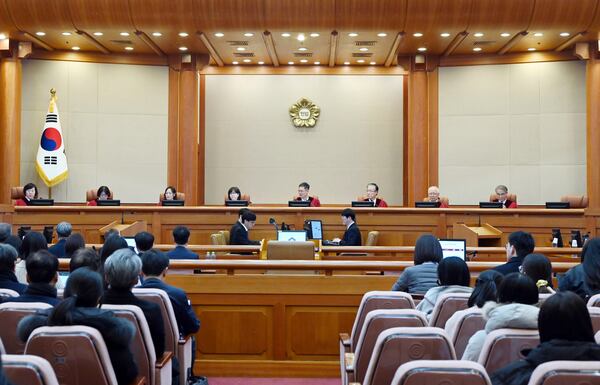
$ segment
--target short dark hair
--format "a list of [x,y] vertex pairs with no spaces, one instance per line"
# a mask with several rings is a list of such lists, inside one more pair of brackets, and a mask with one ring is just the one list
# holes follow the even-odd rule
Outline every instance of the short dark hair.
[[375,187],[375,191],[378,192],[379,190],[379,188],[377,184],[372,182],[371,182],[367,184],[367,188],[370,185]]
[[174,186],[168,186],[165,190],[163,194],[163,197],[165,197],[165,195],[168,190],[171,190],[174,196],[173,199],[176,199],[176,196],[177,192]]
[[190,236],[190,232],[188,228],[184,226],[176,226],[172,231],[174,242],[181,245],[188,243],[189,238]]
[[228,189],[227,198],[228,200],[232,199],[230,198],[230,194],[234,192],[238,194],[238,200],[241,200],[241,192],[238,186],[233,186]]
[[78,249],[85,248],[85,240],[80,233],[73,233],[66,239],[65,246],[65,257],[70,258]]
[[0,223],[0,243],[2,243],[6,241],[11,234],[12,230],[11,225],[7,223]]
[[24,195],[26,191],[32,189],[32,188],[35,189],[35,193],[34,198],[38,199],[38,190],[37,186],[33,183],[27,183],[23,188],[23,193]]
[[487,270],[481,273],[480,273],[475,282],[475,286],[471,295],[468,301],[468,307],[476,306],[480,308],[488,301],[497,301],[497,290],[503,279],[504,275],[494,270]]
[[105,239],[105,242],[100,252],[101,263],[104,264],[107,258],[111,255],[117,250],[121,249],[128,248],[127,241],[122,237],[118,235],[113,235]]
[[438,278],[441,286],[457,285],[469,287],[470,282],[470,274],[469,269],[466,263],[462,258],[456,257],[448,257],[443,259],[438,265]]
[[137,233],[134,238],[137,249],[141,252],[147,251],[151,249],[152,249],[154,242],[155,238],[154,237],[151,233],[144,231]]
[[517,231],[510,234],[508,239],[508,243],[514,247],[517,255],[517,257],[523,258],[527,255],[533,253],[535,246],[535,242],[531,234],[523,231]]
[[256,221],[256,214],[249,210],[242,214],[242,222],[247,221]]
[[103,293],[103,281],[100,274],[84,267],[73,272],[68,278],[64,293],[64,300],[55,307],[50,314],[48,321],[48,326],[72,325],[73,321],[72,311],[77,307],[96,307]]
[[242,217],[245,212],[251,211],[251,210],[245,207],[241,208],[240,208],[238,212],[238,216],[241,217]]
[[55,276],[58,270],[59,262],[57,257],[46,250],[40,250],[28,257],[26,261],[26,267],[27,275],[31,283],[50,283]]
[[443,255],[442,248],[438,239],[430,234],[424,234],[417,239],[415,246],[413,260],[415,265],[421,264],[425,262],[430,262],[439,263],[443,259]]
[[541,343],[556,339],[572,341],[591,342],[595,342],[593,329],[590,315],[585,302],[579,296],[574,293],[569,291],[558,292],[545,300],[541,307],[538,317],[538,325]]
[[102,185],[104,186],[100,186],[97,191],[97,197],[98,197],[103,193],[105,193],[110,199],[111,194],[110,189],[106,186]]
[[547,286],[552,287],[552,265],[549,259],[545,255],[532,253],[526,256],[522,264],[523,273],[533,279],[533,281],[537,283],[539,280],[543,280],[547,282]]
[[584,246],[582,252],[582,264],[585,278],[585,282],[593,292],[600,290],[600,238],[592,238]]
[[534,281],[529,277],[520,273],[511,273],[504,277],[498,289],[498,303],[516,303],[533,305],[537,303],[539,299],[538,290]]
[[69,267],[70,272],[82,267],[86,267],[94,271],[100,271],[101,265],[99,256],[95,250],[91,248],[81,248],[74,252],[74,253],[70,260]]
[[301,187],[307,190],[310,190],[310,186],[307,182],[303,182],[299,184],[298,187]]
[[341,216],[346,217],[350,217],[354,222],[356,219],[356,215],[354,211],[355,210],[349,209],[351,208],[346,208],[341,212]]
[[166,254],[156,249],[152,249],[142,254],[141,258],[142,262],[142,271],[144,275],[151,276],[159,276],[169,265],[169,259]]
[[41,233],[33,231],[29,231],[25,236],[21,245],[20,252],[21,259],[27,259],[31,255],[36,252],[40,250],[48,250],[48,245],[46,239]]
[[15,267],[15,263],[18,256],[17,252],[13,246],[6,244],[0,244],[0,273],[13,272]]
[[13,246],[17,252],[18,253],[20,253],[22,242],[21,238],[19,236],[15,235],[11,235],[3,242],[6,244]]

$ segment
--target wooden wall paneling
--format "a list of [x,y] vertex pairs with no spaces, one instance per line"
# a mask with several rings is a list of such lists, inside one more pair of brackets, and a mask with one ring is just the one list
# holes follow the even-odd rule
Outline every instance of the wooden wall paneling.
[[5,1],[0,1],[0,33],[4,34],[8,37],[14,39],[19,36],[19,32],[12,19],[10,15]]
[[249,30],[251,31],[264,29],[265,21],[265,8],[264,0],[193,0],[194,13],[196,26],[197,31],[226,31],[233,30],[242,31]]
[[403,206],[409,206],[408,195],[408,191],[409,187],[408,182],[408,138],[408,105],[409,95],[408,80],[408,76],[405,76],[403,80],[403,104],[402,108],[403,114],[403,169]]
[[17,47],[13,43],[12,52],[12,57],[0,58],[0,142],[2,147],[0,150],[0,171],[0,203],[11,204],[10,192],[10,188],[20,184],[20,158],[21,136],[21,105],[22,83],[22,64],[16,53]]
[[205,170],[206,138],[206,76],[200,73],[199,78],[199,98],[198,102],[199,116],[198,161],[197,178],[198,182],[197,193],[197,204],[204,205],[205,201]]
[[408,0],[347,0],[343,1],[336,1],[335,5],[336,9],[335,28],[339,30],[349,31],[361,31],[363,30],[381,32],[392,32],[387,35],[394,35],[398,32],[403,30],[406,20],[406,11]]
[[427,103],[428,107],[428,154],[428,186],[438,186],[439,182],[439,117],[438,110],[439,100],[439,72],[436,67],[435,71],[427,72],[428,78],[428,89],[427,93],[428,99]]
[[561,61],[578,60],[578,58],[568,51],[560,52],[551,51],[549,52],[527,52],[511,53],[503,55],[492,54],[472,55],[453,55],[445,57],[441,57],[439,65],[442,67],[453,66],[467,66],[482,65],[505,64],[536,63],[542,62]]
[[587,175],[587,188],[589,199],[589,210],[594,213],[600,213],[600,166],[600,131],[600,110],[597,108],[600,104],[600,60],[598,56],[598,42],[594,41],[590,43],[590,58],[587,62],[586,75],[586,103],[587,107],[586,124],[586,153]]
[[304,31],[309,33],[322,30],[329,31],[335,29],[336,11],[336,0],[264,0],[264,18],[266,29],[271,30]]
[[179,115],[178,111],[179,107],[180,68],[179,59],[179,55],[173,55],[169,57],[170,65],[169,64],[168,111],[168,149],[167,172],[167,184],[178,188],[177,184],[179,179],[178,171],[179,147]]
[[75,52],[71,50],[55,50],[51,52],[39,49],[34,49],[28,59],[53,60],[80,62],[116,64],[149,65],[168,66],[168,57],[160,57],[155,54],[139,54],[133,55],[121,53],[113,53],[107,55],[97,52]]
[[282,62],[280,67],[260,66],[231,66],[219,67],[213,66],[205,67],[200,73],[210,75],[379,75],[406,75],[407,73],[403,68],[395,66],[390,67],[376,66],[347,66],[329,67],[325,65],[328,61],[328,59],[317,66],[311,66],[310,64],[297,66],[290,66]]
[[198,74],[196,70],[194,57],[194,63],[190,63],[181,67],[179,78],[179,86],[178,123],[179,127],[178,144],[178,178],[177,185],[179,190],[186,194],[186,200],[188,205],[196,205],[198,194],[198,146],[199,142],[198,109]]

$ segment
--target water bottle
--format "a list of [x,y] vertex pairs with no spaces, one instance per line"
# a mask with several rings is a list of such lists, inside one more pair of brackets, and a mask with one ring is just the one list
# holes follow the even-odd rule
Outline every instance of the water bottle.
[[554,239],[553,237],[552,243],[552,247],[554,248],[558,247],[558,239],[556,236]]
[[211,254],[210,251],[207,251],[206,254],[205,259],[207,259],[207,260],[211,258]]

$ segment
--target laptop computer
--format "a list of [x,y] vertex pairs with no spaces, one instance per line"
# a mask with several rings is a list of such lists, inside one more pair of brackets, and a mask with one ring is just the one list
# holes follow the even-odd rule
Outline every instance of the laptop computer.
[[277,241],[296,242],[305,242],[307,239],[307,235],[306,231],[302,230],[303,231],[293,230],[279,230],[278,233]]
[[466,239],[438,239],[442,247],[443,258],[452,257],[458,257],[464,260],[466,259]]

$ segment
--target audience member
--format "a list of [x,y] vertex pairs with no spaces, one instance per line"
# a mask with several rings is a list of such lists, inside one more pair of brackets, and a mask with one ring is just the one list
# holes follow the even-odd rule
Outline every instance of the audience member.
[[154,237],[151,233],[144,231],[137,233],[134,238],[138,254],[139,254],[143,253],[153,248],[154,243]]
[[102,271],[100,258],[95,250],[91,248],[81,248],[74,252],[74,253],[70,260],[69,265],[70,273],[77,269],[81,267],[86,267],[93,271],[100,272]]
[[361,246],[362,244],[361,234],[358,226],[355,221],[356,221],[356,215],[353,209],[347,208],[342,211],[341,215],[341,219],[342,223],[346,228],[344,233],[342,239],[338,238],[333,239],[333,242],[337,242],[341,246]]
[[28,183],[23,187],[23,191],[24,197],[15,201],[15,206],[26,206],[30,204],[31,200],[38,199],[38,189],[36,185],[32,183]]
[[581,255],[581,263],[571,269],[561,277],[559,275],[558,287],[559,291],[572,291],[586,301],[595,294],[600,293],[600,238],[593,238],[584,244]]
[[528,276],[536,283],[539,293],[554,293],[552,281],[552,265],[549,259],[545,255],[532,253],[526,256],[521,266],[522,273]]
[[440,198],[440,191],[438,186],[430,186],[428,189],[428,194],[427,201],[430,202],[434,202],[439,203],[439,207],[442,208],[447,208],[449,207],[447,202],[445,201],[441,201]]
[[116,251],[107,259],[104,265],[104,273],[110,288],[105,292],[102,301],[103,304],[134,305],[140,307],[146,318],[152,338],[157,359],[158,361],[165,351],[165,341],[164,326],[161,311],[159,305],[137,298],[131,291],[133,287],[138,281],[141,271],[142,263],[139,257],[130,248],[124,248]]
[[426,293],[422,301],[417,305],[416,309],[425,313],[428,319],[434,308],[438,298],[441,294],[448,293],[471,293],[473,289],[469,287],[470,281],[470,274],[469,269],[465,261],[458,257],[448,257],[442,259],[438,265],[437,270],[439,282],[439,286],[429,289]]
[[26,260],[26,265],[28,286],[20,297],[6,299],[6,302],[44,302],[53,306],[61,302],[57,297],[57,292],[55,286],[58,279],[58,269],[59,263],[57,257],[46,250],[41,250],[29,256]]
[[188,242],[190,236],[190,232],[188,228],[184,226],[178,226],[173,229],[173,237],[176,247],[172,250],[167,253],[167,256],[171,259],[199,259],[199,255],[191,251],[187,248]]
[[[10,235],[3,243],[13,246],[17,252],[18,253],[20,252],[22,244],[22,240],[19,236],[15,235]],[[19,257],[20,259],[20,254]]]
[[535,242],[531,234],[521,231],[517,231],[510,234],[508,240],[506,247],[507,263],[494,267],[495,270],[505,275],[519,271],[520,267],[526,255],[533,253],[535,246]]
[[538,320],[539,326],[540,343],[536,348],[524,351],[525,359],[514,362],[492,374],[491,378],[493,385],[525,385],[529,382],[531,375],[535,368],[546,362],[567,360],[572,361],[600,361],[600,345],[595,343],[593,329],[589,312],[584,301],[573,292],[558,292],[544,301],[539,312]]
[[10,224],[1,222],[3,223],[0,223],[0,243],[4,243],[12,233],[12,229]]
[[105,242],[100,251],[100,256],[101,266],[103,266],[108,257],[118,250],[128,248],[128,245],[125,239],[118,235],[112,235],[107,238],[105,238]]
[[51,253],[60,258],[65,257],[65,245],[67,238],[71,235],[72,229],[72,225],[67,222],[59,222],[56,228],[57,237],[58,237],[57,243],[52,246],[48,249]]
[[298,192],[298,196],[294,200],[301,201],[306,201],[310,202],[310,207],[320,207],[320,203],[319,199],[315,197],[309,196],[310,185],[306,182],[303,182],[299,184],[297,192]]
[[367,197],[363,200],[372,202],[374,207],[388,207],[387,203],[383,200],[377,197],[378,195],[379,188],[377,184],[375,183],[368,183],[366,189],[366,193]]
[[410,293],[425,293],[430,289],[437,286],[438,279],[437,270],[439,262],[442,260],[443,256],[441,245],[437,238],[430,234],[426,234],[419,237],[416,242],[413,258],[414,266],[406,268],[393,286],[391,290],[396,291],[402,291]]
[[65,258],[71,258],[72,256],[77,250],[85,248],[85,240],[80,233],[74,233],[69,236],[66,241],[65,246]]
[[533,280],[528,276],[518,273],[512,273],[505,276],[498,289],[498,293],[497,302],[489,302],[484,305],[482,311],[486,324],[484,329],[477,332],[470,338],[462,358],[464,360],[477,361],[484,343],[487,334],[495,330],[502,328],[537,329],[537,317],[539,310],[535,305],[538,301],[538,290]]
[[42,234],[38,232],[30,231],[25,236],[22,242],[21,247],[19,251],[20,259],[17,263],[15,270],[15,273],[19,282],[23,283],[27,283],[26,261],[29,256],[35,253],[40,250],[47,250],[48,246],[47,242],[45,238]]
[[102,278],[98,273],[85,268],[81,268],[71,274],[64,293],[65,299],[51,311],[40,312],[35,315],[25,317],[18,325],[17,334],[22,341],[26,341],[35,328],[42,326],[55,326],[78,325],[88,326],[97,329],[101,334],[106,345],[111,362],[119,385],[128,385],[138,376],[138,369],[130,348],[135,332],[134,326],[127,320],[118,318],[110,311],[99,309],[98,305],[103,292]]
[[508,199],[507,200],[508,194],[508,188],[504,185],[499,185],[495,188],[495,192],[497,196],[497,199],[494,199],[493,202],[501,202],[504,209],[505,208],[517,208],[517,202],[512,201]]
[[248,210],[242,213],[241,221],[236,222],[232,227],[230,231],[230,245],[259,245],[260,241],[249,240],[248,232],[255,226],[256,222],[256,215],[252,211]]
[[17,251],[15,250],[13,246],[6,244],[0,244],[0,288],[13,290],[22,295],[28,286],[24,284],[19,283],[15,275],[15,266],[18,255]]

